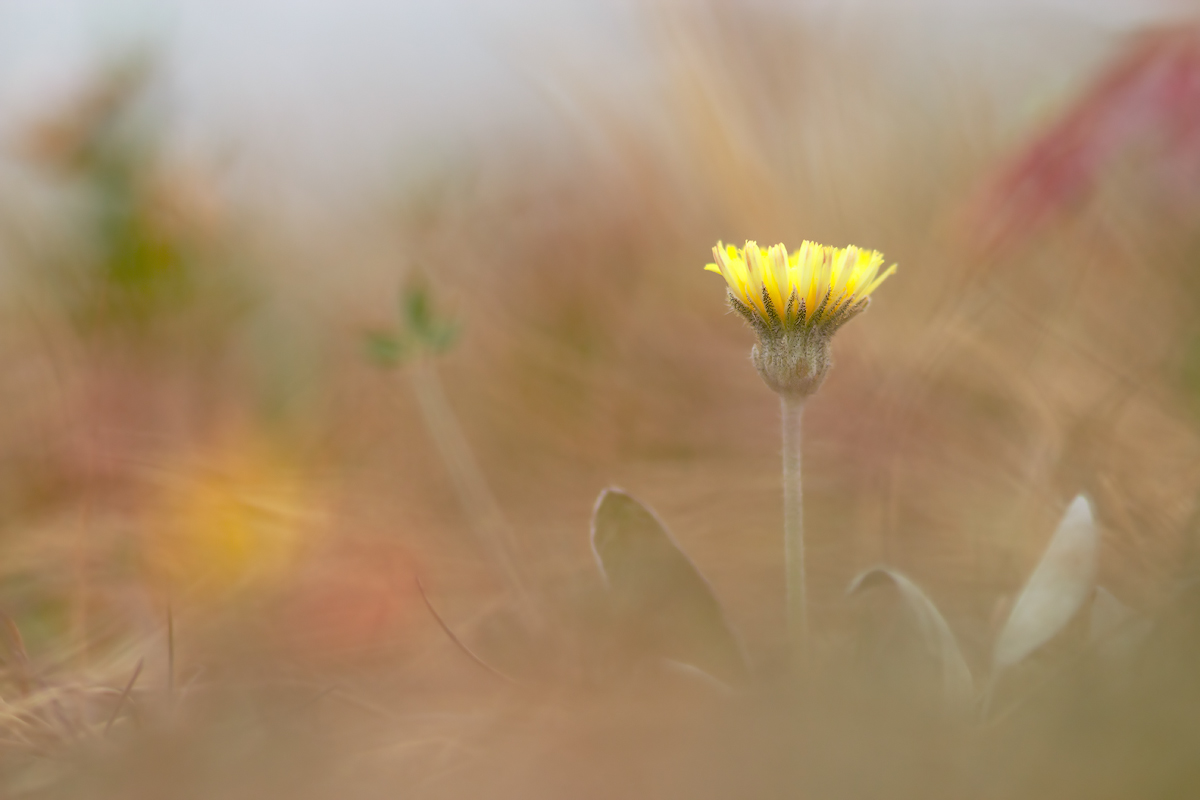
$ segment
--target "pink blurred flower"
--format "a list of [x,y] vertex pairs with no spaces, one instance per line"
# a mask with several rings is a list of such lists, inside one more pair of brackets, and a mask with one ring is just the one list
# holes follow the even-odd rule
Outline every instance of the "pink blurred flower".
[[991,178],[974,210],[971,228],[974,239],[986,248],[1003,248],[1024,238],[1085,197],[1107,165],[1134,144],[1150,144],[1153,157],[1148,166],[1154,179],[1181,197],[1183,192],[1194,191],[1200,172],[1200,24],[1160,29],[1140,36],[1107,68],[1073,106],[1047,130],[1032,140]]
[[311,558],[285,594],[274,629],[285,647],[294,655],[316,665],[337,663],[367,656],[404,638],[414,608],[421,608],[415,582],[416,564],[408,550],[398,543],[350,536],[332,544]]

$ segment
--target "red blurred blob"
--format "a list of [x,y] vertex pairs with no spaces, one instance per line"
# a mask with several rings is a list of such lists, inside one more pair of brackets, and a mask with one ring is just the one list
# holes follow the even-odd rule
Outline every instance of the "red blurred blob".
[[988,182],[971,224],[973,238],[986,249],[1002,248],[1019,242],[1087,195],[1104,167],[1131,144],[1144,141],[1154,145],[1154,177],[1174,190],[1193,189],[1200,172],[1200,24],[1147,32],[1134,41],[1055,124],[1027,145]]
[[388,541],[346,541],[313,559],[298,577],[295,585],[284,599],[279,629],[286,647],[302,659],[318,664],[339,662],[367,656],[401,640],[414,609],[422,608],[416,585],[415,564],[410,554],[400,545]]

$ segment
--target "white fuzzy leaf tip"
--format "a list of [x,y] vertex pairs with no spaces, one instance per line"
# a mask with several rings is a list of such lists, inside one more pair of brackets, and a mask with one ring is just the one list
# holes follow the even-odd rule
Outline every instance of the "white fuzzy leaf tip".
[[1093,593],[1096,578],[1099,538],[1090,503],[1080,494],[1071,503],[1039,562],[1019,595],[995,644],[993,655],[993,670],[997,672],[1019,662],[1051,639],[1067,625]]

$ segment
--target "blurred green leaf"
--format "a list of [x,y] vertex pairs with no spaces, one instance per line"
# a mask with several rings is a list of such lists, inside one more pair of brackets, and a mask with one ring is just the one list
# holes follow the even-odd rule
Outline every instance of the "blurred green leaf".
[[430,331],[426,337],[425,342],[431,351],[437,353],[443,353],[451,349],[456,342],[460,332],[460,327],[452,323],[442,323]]
[[628,642],[648,653],[695,666],[725,682],[744,681],[748,671],[741,645],[725,619],[724,612],[709,584],[651,511],[625,492],[610,488],[600,494],[594,510],[592,522],[592,544]]
[[1095,586],[1099,538],[1090,504],[1082,494],[1071,503],[1038,564],[1020,593],[996,641],[993,652],[993,672],[997,673],[1019,662],[1056,636],[1076,615],[1093,594]]
[[452,321],[439,319],[433,307],[429,292],[424,284],[416,283],[408,287],[401,295],[399,307],[400,326],[398,332],[375,331],[367,334],[365,344],[367,358],[379,367],[393,367],[421,353],[441,354],[447,351],[457,342],[461,327]]
[[367,334],[365,340],[365,351],[368,359],[377,366],[384,367],[394,367],[402,361],[407,349],[395,335],[387,332],[375,331]]
[[418,342],[430,351],[436,353],[446,352],[454,343],[458,335],[458,326],[449,320],[440,319],[434,309],[428,288],[422,284],[416,284],[409,287],[403,294],[401,315],[405,330]]
[[89,235],[88,252],[78,263],[79,271],[65,276],[60,288],[77,322],[91,330],[112,326],[152,339],[150,324],[175,317],[181,310],[193,308],[197,287],[196,244],[164,208],[158,192],[165,183],[160,149],[163,138],[161,108],[154,104],[149,89],[157,70],[153,54],[138,52],[110,65],[96,82],[47,126],[46,142],[36,154],[42,163],[56,168],[86,199],[79,222]]
[[402,297],[402,317],[408,329],[419,337],[423,337],[430,329],[434,320],[427,288],[423,285],[417,284],[407,288]]
[[940,665],[943,701],[952,708],[964,709],[971,704],[974,694],[973,679],[954,634],[936,606],[917,584],[898,571],[884,567],[875,567],[862,573],[852,580],[847,590],[847,595],[854,595],[884,584],[891,585],[896,589],[916,626],[918,634],[926,649]]

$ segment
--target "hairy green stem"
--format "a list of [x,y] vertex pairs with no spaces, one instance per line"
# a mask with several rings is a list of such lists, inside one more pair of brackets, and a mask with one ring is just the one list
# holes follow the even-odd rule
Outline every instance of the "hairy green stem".
[[787,620],[790,653],[794,667],[804,660],[808,639],[808,617],[806,588],[801,463],[801,432],[804,397],[782,394],[782,431],[785,559]]

